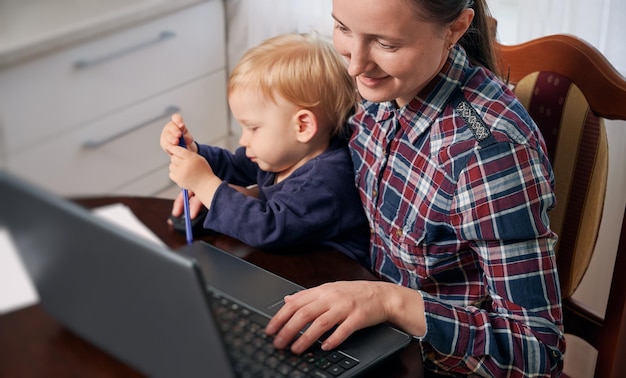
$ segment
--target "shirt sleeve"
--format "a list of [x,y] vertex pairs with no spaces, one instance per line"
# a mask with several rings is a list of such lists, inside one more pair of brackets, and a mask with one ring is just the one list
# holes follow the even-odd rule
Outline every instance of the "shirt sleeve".
[[237,149],[234,153],[226,149],[214,146],[198,144],[198,154],[204,157],[211,167],[216,176],[223,180],[239,186],[246,186],[256,184],[258,170],[258,166],[252,162],[245,155],[245,148],[241,147]]
[[277,191],[266,198],[260,199],[244,195],[230,187],[226,182],[222,183],[216,192],[203,227],[232,236],[253,247],[270,248],[277,248],[297,243],[317,242],[322,239],[330,239],[342,231],[342,204],[342,195],[315,178],[315,174],[292,177],[272,188]]
[[460,175],[450,215],[450,222],[457,231],[459,240],[467,241],[477,258],[488,294],[483,303],[464,307],[445,302],[427,293],[423,293],[426,314],[427,332],[422,343],[427,362],[456,373],[493,376],[507,369],[512,377],[557,375],[562,367],[562,354],[565,348],[562,325],[561,299],[553,247],[557,238],[550,230],[547,212],[554,204],[551,170],[544,155],[525,144],[500,142],[477,150]]

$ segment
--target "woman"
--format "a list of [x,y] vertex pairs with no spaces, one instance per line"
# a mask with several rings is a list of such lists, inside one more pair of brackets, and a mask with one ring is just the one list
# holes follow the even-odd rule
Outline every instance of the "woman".
[[[346,59],[364,102],[350,121],[355,129],[350,142],[357,183],[372,232],[370,257],[372,269],[388,282],[339,282],[327,284],[286,297],[285,304],[267,326],[267,333],[275,336],[274,346],[300,353],[332,327],[337,327],[321,345],[325,349],[335,348],[357,329],[387,321],[420,339],[426,367],[435,371],[486,376],[559,376],[564,350],[561,303],[554,251],[556,236],[550,229],[547,213],[555,204],[552,169],[546,155],[544,141],[532,120],[507,87],[490,72],[495,68],[485,0],[333,0],[334,46]],[[298,332],[311,323],[301,336]]]

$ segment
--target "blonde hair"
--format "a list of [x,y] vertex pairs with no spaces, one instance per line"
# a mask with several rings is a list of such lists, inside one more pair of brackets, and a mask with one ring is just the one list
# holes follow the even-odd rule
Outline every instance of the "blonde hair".
[[301,34],[291,33],[277,36],[269,39],[247,51],[231,72],[228,83],[228,93],[241,89],[258,90],[261,94],[274,101],[277,95],[294,104],[313,112],[322,125],[332,125],[331,135],[336,135],[342,132],[346,119],[356,106],[356,86],[353,78],[348,74],[345,61],[334,49],[331,43],[315,33]]

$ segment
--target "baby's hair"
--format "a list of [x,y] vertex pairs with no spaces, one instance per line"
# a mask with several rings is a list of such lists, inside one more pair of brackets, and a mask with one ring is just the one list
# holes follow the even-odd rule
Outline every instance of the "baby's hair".
[[354,80],[347,72],[346,62],[334,49],[333,45],[317,33],[309,33],[303,34],[292,33],[276,36],[247,51],[231,72],[228,83],[228,94],[241,89],[258,91],[274,102],[276,95],[298,106],[312,111],[319,120],[320,126],[328,125],[332,128],[328,131],[333,135],[339,134],[344,130],[345,120],[352,112],[356,106],[357,94]]

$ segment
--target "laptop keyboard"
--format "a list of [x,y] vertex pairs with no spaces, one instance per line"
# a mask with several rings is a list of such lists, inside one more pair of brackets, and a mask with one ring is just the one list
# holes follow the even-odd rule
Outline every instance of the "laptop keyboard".
[[269,319],[212,292],[212,305],[216,320],[223,334],[223,339],[237,375],[242,378],[253,377],[312,377],[323,378],[338,377],[358,364],[357,360],[337,350],[331,351],[322,351],[319,342],[305,353],[297,355],[287,350],[279,350],[273,346],[271,337],[265,334],[264,329]]

